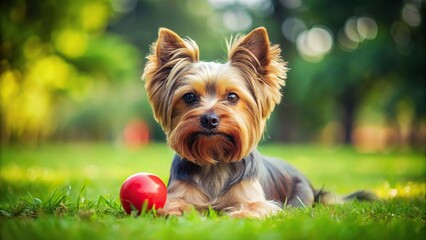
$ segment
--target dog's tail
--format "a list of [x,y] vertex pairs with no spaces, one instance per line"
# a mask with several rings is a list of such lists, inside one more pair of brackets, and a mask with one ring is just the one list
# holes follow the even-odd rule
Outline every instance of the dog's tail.
[[352,201],[375,201],[379,200],[378,196],[373,193],[369,191],[365,191],[363,190],[354,192],[347,195],[337,195],[333,193],[325,191],[322,189],[318,190],[314,190],[315,196],[315,203],[319,203],[327,205],[332,205],[341,204]]

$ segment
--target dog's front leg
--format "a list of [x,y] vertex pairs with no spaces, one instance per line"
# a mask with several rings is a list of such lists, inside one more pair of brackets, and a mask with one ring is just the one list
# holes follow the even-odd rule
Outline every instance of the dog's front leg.
[[208,199],[203,192],[200,191],[197,187],[192,184],[177,180],[170,183],[168,187],[168,191],[167,200],[164,208],[158,210],[158,214],[162,216],[176,215],[178,216],[195,208],[195,209],[199,210],[203,208],[208,206]]
[[275,201],[270,201],[265,198],[265,194],[260,184],[257,180],[245,180],[233,186],[227,193],[220,197],[216,208],[221,209],[231,217],[240,218],[244,218],[248,217],[255,218],[263,218],[272,215],[276,214],[283,209],[282,208],[279,203],[273,202]]

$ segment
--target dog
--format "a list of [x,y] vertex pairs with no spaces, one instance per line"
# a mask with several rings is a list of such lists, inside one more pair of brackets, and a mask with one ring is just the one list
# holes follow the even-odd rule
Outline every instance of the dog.
[[199,52],[197,44],[191,39],[183,39],[171,30],[164,28],[160,28],[157,41],[152,44],[142,78],[145,82],[145,87],[156,121],[160,124],[166,135],[168,144],[176,153],[171,167],[166,205],[157,212],[161,215],[180,215],[194,208],[199,211],[205,211],[210,208],[236,218],[262,218],[279,213],[285,207],[311,207],[317,202],[330,203],[344,201],[351,199],[372,199],[371,193],[360,191],[344,197],[337,197],[321,190],[315,190],[304,175],[285,161],[263,156],[255,149],[263,136],[266,122],[274,108],[282,99],[281,89],[285,84],[288,69],[287,64],[281,57],[280,47],[270,43],[267,31],[264,27],[258,27],[248,34],[238,36],[227,42],[229,60],[225,63],[199,61]]

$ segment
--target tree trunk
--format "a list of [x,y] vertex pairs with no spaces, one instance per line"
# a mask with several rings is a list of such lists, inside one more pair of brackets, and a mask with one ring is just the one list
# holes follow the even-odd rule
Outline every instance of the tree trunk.
[[348,95],[344,96],[343,96],[341,103],[342,118],[342,122],[344,130],[344,143],[347,144],[352,144],[352,139],[353,131],[355,116],[355,109],[356,109],[355,105],[355,100],[352,96]]

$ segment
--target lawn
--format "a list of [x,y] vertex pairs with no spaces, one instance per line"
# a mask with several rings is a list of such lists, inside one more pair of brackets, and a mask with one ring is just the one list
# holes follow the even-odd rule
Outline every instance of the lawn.
[[137,217],[125,215],[119,203],[118,195],[122,182],[131,174],[142,171],[155,173],[167,182],[170,163],[174,153],[163,144],[153,144],[137,149],[130,149],[117,145],[86,143],[52,144],[35,147],[14,146],[1,148],[0,189],[0,219],[1,239],[174,239],[361,239],[423,239],[426,234],[426,160],[423,152],[405,151],[391,151],[384,153],[360,153],[350,148],[303,145],[285,145],[271,144],[259,146],[260,151],[264,154],[285,159],[304,172],[311,180],[314,186],[342,194],[361,189],[369,189],[384,199],[378,202],[366,203],[355,202],[337,206],[318,206],[306,209],[286,209],[278,215],[263,220],[243,219],[232,219],[212,211],[207,216],[191,212],[183,217],[162,218],[149,214]]

